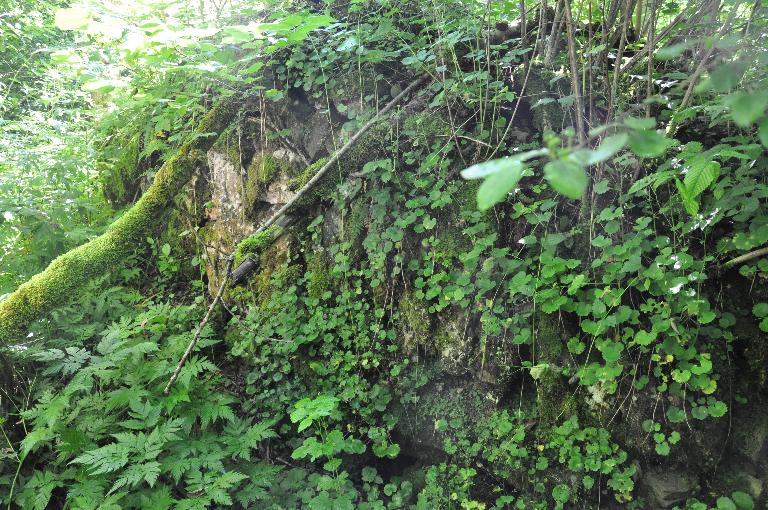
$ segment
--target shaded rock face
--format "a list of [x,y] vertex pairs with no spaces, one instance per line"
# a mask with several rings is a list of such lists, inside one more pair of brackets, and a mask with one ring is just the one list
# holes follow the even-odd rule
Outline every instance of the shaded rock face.
[[226,222],[235,221],[242,216],[243,206],[243,179],[238,164],[230,160],[227,154],[214,149],[207,153],[208,165],[210,170],[213,207],[208,213],[208,219],[216,222],[221,221]]
[[646,472],[642,480],[641,485],[646,493],[648,499],[651,504],[651,508],[670,508],[684,502],[687,498],[697,487],[697,481],[695,477],[689,473],[683,472],[676,472],[663,469]]

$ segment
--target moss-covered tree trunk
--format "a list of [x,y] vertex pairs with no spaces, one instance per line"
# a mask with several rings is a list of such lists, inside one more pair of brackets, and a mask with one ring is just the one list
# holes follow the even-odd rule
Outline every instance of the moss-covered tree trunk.
[[232,119],[239,104],[235,97],[226,98],[203,118],[190,140],[181,147],[175,156],[162,165],[151,185],[137,203],[115,222],[100,236],[58,257],[42,272],[33,277],[0,303],[0,346],[6,345],[25,334],[30,323],[42,317],[52,309],[69,301],[85,283],[115,267],[145,239],[161,221],[167,209],[173,205],[175,197],[189,180],[199,162],[204,161],[204,152],[210,148],[216,138],[213,134],[221,132]]

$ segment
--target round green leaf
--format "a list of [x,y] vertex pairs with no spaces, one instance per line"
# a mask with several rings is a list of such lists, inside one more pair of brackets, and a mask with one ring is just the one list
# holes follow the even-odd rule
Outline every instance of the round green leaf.
[[638,156],[645,158],[649,158],[656,157],[664,153],[670,145],[671,141],[655,131],[647,130],[642,131],[633,131],[629,136],[629,145],[632,152]]
[[743,91],[739,91],[726,97],[725,100],[726,105],[730,107],[732,117],[735,123],[740,127],[745,128],[750,126],[762,116],[768,103],[768,94],[764,91],[753,93],[748,93]]
[[477,194],[477,202],[479,210],[486,210],[506,198],[508,194],[516,185],[519,181],[522,175],[522,166],[518,163],[490,175],[480,187]]
[[545,176],[554,190],[569,198],[576,199],[581,198],[587,186],[588,180],[588,176],[581,166],[571,161],[556,160],[546,164],[544,168]]
[[727,497],[728,496],[724,496],[717,499],[717,504],[716,508],[719,510],[738,510],[736,505],[731,498]]
[[731,498],[739,510],[754,510],[754,502],[752,497],[748,494],[742,491],[736,491],[731,494]]
[[570,495],[570,489],[567,485],[563,484],[559,484],[553,488],[552,492],[552,496],[555,501],[559,503],[564,503],[568,502]]

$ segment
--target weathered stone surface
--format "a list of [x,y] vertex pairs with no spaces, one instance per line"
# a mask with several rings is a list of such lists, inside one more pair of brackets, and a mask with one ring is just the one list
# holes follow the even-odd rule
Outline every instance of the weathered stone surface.
[[208,218],[214,221],[227,220],[239,217],[242,213],[242,207],[243,203],[242,194],[243,185],[241,172],[231,160],[227,154],[214,150],[209,150],[207,156],[211,179],[213,208],[208,211]]
[[695,477],[689,473],[674,471],[668,468],[647,471],[642,480],[641,484],[648,497],[650,504],[650,508],[670,508],[675,505],[684,502],[688,496],[697,488],[697,481]]
[[763,405],[753,405],[739,411],[733,422],[732,441],[732,449],[737,453],[749,459],[750,461],[755,462],[768,459],[768,409]]

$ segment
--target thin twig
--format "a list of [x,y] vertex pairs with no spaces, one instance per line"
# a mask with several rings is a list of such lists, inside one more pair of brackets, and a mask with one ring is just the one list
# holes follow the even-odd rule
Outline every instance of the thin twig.
[[[684,96],[676,111],[680,112],[687,107],[693,95],[694,88],[699,78],[707,68],[707,63],[710,57],[717,47],[717,42],[730,28],[740,5],[740,2],[733,7],[727,19],[713,39],[712,43],[706,50],[700,58],[699,63],[694,73],[690,76],[688,86]],[[677,130],[678,124],[675,119],[677,117],[673,114],[666,131],[668,136],[673,136]]]
[[217,294],[209,307],[194,336],[188,345],[186,350],[182,356],[163,392],[164,395],[168,395],[171,388],[178,378],[183,367],[195,346],[199,340],[203,330],[209,320],[216,305],[221,299],[227,284],[234,260],[234,257],[229,257],[224,278],[220,286]]
[[564,8],[570,69],[572,90],[575,99],[574,104],[576,112],[576,130],[580,145],[585,146],[587,140],[584,125],[584,120],[585,116],[584,112],[576,54],[574,31],[570,2],[566,1],[564,4]]

